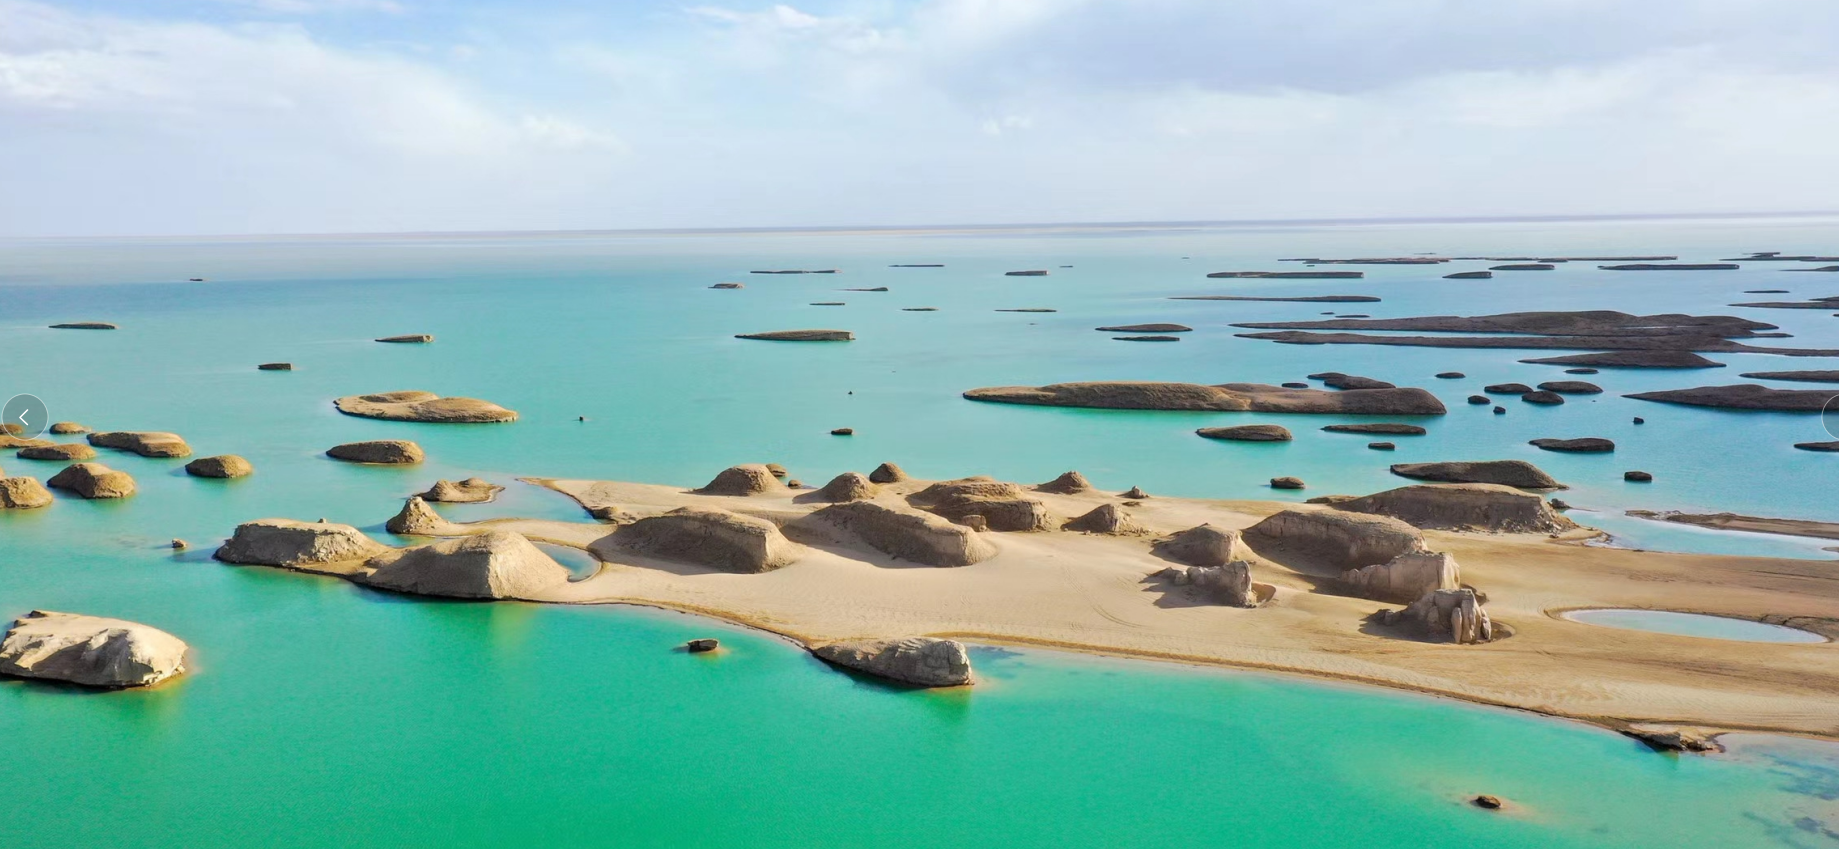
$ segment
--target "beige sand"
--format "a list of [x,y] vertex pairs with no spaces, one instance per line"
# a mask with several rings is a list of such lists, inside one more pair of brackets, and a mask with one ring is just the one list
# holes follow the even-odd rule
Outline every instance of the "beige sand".
[[[1170,564],[1151,555],[1149,539],[1058,532],[989,534],[1001,552],[967,568],[932,568],[894,561],[870,551],[819,545],[796,563],[766,574],[733,574],[626,554],[599,542],[614,529],[604,524],[508,519],[448,530],[513,529],[535,539],[590,549],[607,563],[596,576],[542,594],[537,600],[573,603],[636,603],[694,612],[759,627],[809,644],[841,639],[925,635],[1284,671],[1371,683],[1580,719],[1620,728],[1638,722],[1792,733],[1839,739],[1839,645],[1749,643],[1621,630],[1568,621],[1555,614],[1582,607],[1636,607],[1707,613],[1787,623],[1839,638],[1839,570],[1826,562],[1642,552],[1586,546],[1581,538],[1424,532],[1431,549],[1450,552],[1459,560],[1464,582],[1486,593],[1489,613],[1511,635],[1486,645],[1463,646],[1417,641],[1366,621],[1385,603],[1331,594],[1327,571],[1303,562],[1254,561],[1253,579],[1277,587],[1271,602],[1257,609],[1236,609],[1199,603],[1152,575]],[[615,506],[642,516],[685,505],[713,506],[784,522],[824,505],[795,490],[744,497],[703,496],[672,487],[588,481],[530,480],[569,495],[588,508]],[[1292,504],[1151,498],[1126,512],[1160,534],[1201,524],[1240,529]],[[1118,496],[1091,491],[1074,496],[1036,493],[1058,517],[1078,516]],[[910,481],[884,486],[879,499],[894,504],[928,482]]]

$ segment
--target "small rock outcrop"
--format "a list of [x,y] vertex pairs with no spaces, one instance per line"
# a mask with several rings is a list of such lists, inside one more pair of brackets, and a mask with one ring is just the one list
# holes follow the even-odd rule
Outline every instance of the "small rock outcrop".
[[961,567],[983,561],[997,554],[997,547],[973,529],[924,512],[897,508],[871,501],[854,501],[823,508],[812,514],[811,519],[824,524],[877,551],[899,559],[938,567]]
[[1102,381],[1029,386],[986,387],[963,392],[964,398],[983,402],[1102,409],[1380,415],[1444,415],[1448,411],[1434,395],[1420,388],[1402,388],[1337,391],[1238,383],[1213,385],[1134,381]]
[[66,421],[53,423],[49,429],[50,433],[58,435],[71,435],[88,433],[90,428],[79,423]]
[[1220,440],[1258,442],[1292,441],[1293,434],[1283,426],[1271,424],[1254,424],[1234,426],[1201,428],[1196,430],[1196,434],[1204,438]]
[[1530,440],[1530,444],[1543,450],[1573,453],[1606,453],[1615,451],[1615,444],[1611,439],[1590,437],[1567,439],[1545,438]]
[[1623,397],[1684,405],[1728,409],[1791,412],[1822,412],[1834,396],[1830,390],[1796,390],[1776,389],[1755,384],[1707,387],[1628,394]]
[[1382,516],[1331,510],[1286,510],[1273,515],[1245,530],[1244,537],[1255,549],[1272,548],[1301,552],[1316,557],[1341,570],[1386,563],[1400,555],[1424,550],[1424,541],[1418,530],[1405,522]]
[[1723,752],[1724,748],[1716,739],[1715,735],[1672,726],[1645,724],[1634,724],[1619,730],[1624,734],[1660,752],[1692,753],[1714,753]]
[[719,641],[714,638],[700,638],[687,641],[684,647],[686,651],[693,654],[713,652],[719,648]]
[[1437,590],[1451,590],[1460,588],[1460,571],[1455,559],[1447,553],[1421,551],[1404,553],[1387,562],[1349,570],[1340,575],[1339,586],[1350,595],[1376,600],[1408,603]]
[[1565,401],[1563,396],[1554,392],[1542,390],[1521,394],[1521,400],[1526,403],[1549,406],[1564,405]]
[[1236,560],[1242,560],[1251,555],[1251,551],[1244,544],[1239,531],[1203,524],[1175,534],[1154,544],[1153,551],[1157,556],[1191,566],[1221,566]]
[[53,503],[53,498],[50,492],[33,477],[9,477],[0,479],[0,509],[35,509],[45,507]]
[[349,561],[362,561],[386,552],[387,548],[350,525],[322,522],[311,523],[271,517],[238,525],[230,539],[213,554],[217,560],[236,564],[302,568]]
[[22,459],[73,462],[94,459],[97,455],[93,448],[83,443],[56,443],[48,445],[31,446],[20,448],[15,455]]
[[1150,496],[1138,486],[1134,486],[1130,489],[1120,495],[1123,499],[1140,500],[1149,498]]
[[1084,476],[1076,471],[1067,471],[1054,479],[1036,487],[1037,491],[1059,494],[1075,494],[1092,491],[1094,488]]
[[1492,404],[1492,399],[1487,396],[1481,395],[1472,395],[1468,397],[1467,402],[1472,405],[1487,405]]
[[266,363],[258,364],[257,369],[265,371],[290,371],[294,368],[291,363],[283,362]]
[[1539,390],[1563,394],[1599,394],[1603,392],[1603,388],[1593,383],[1582,381],[1562,380],[1564,381],[1547,381],[1538,385]]
[[712,508],[683,507],[661,515],[644,518],[620,528],[613,537],[614,543],[624,549],[647,555],[738,573],[760,573],[774,570],[793,563],[803,555],[803,549],[783,536],[777,525],[767,520]]
[[448,540],[403,550],[391,550],[369,560],[370,572],[353,579],[368,586],[419,595],[477,599],[504,599],[527,598],[568,582],[569,572],[519,533],[491,531],[478,535]]
[[336,459],[359,463],[396,465],[421,463],[426,455],[418,444],[408,440],[374,440],[338,445],[328,450],[325,454]]
[[1251,564],[1244,560],[1235,560],[1216,566],[1171,567],[1162,573],[1178,585],[1192,587],[1197,593],[1218,604],[1235,607],[1255,607],[1258,603],[1250,573]]
[[1108,535],[1147,535],[1150,531],[1130,518],[1120,507],[1114,504],[1107,503],[1061,525],[1063,530]]
[[1306,484],[1302,479],[1291,476],[1271,478],[1268,485],[1273,489],[1288,490],[1300,490],[1306,488]]
[[879,486],[870,481],[867,477],[857,472],[845,472],[834,478],[817,492],[821,500],[836,503],[841,503],[871,499],[879,494]]
[[955,521],[963,521],[970,516],[981,516],[989,529],[997,531],[1022,532],[1050,530],[1051,518],[1042,502],[1024,496],[1020,487],[1012,483],[998,482],[986,477],[973,477],[934,484],[910,497],[910,503]]
[[881,464],[869,474],[869,480],[874,483],[885,484],[901,482],[910,478],[897,464],[886,462]]
[[193,452],[183,439],[176,434],[165,432],[101,432],[90,434],[87,438],[89,444],[98,447],[130,451],[144,457],[173,458],[188,456]]
[[52,329],[108,330],[119,329],[116,324],[104,322],[68,322],[55,324],[48,326]]
[[855,337],[852,331],[824,329],[774,331],[746,334],[737,334],[735,338],[754,340],[806,342],[840,342],[853,341]]
[[1654,478],[1652,474],[1646,471],[1634,470],[1624,472],[1624,480],[1630,482],[1652,482]]
[[211,478],[236,478],[246,476],[253,473],[253,466],[243,457],[236,455],[220,455],[195,459],[185,466],[186,473],[193,476]]
[[180,639],[164,631],[143,624],[117,619],[35,610],[14,621],[0,644],[0,674],[59,681],[100,688],[118,688],[150,686],[185,672],[184,659],[189,647]]
[[1149,323],[1143,324],[1098,327],[1097,331],[1110,332],[1163,334],[1168,333],[1191,332],[1193,328],[1183,325],[1171,323]]
[[1484,392],[1492,394],[1515,395],[1522,395],[1534,391],[1533,387],[1520,383],[1503,383],[1484,386]]
[[385,343],[404,344],[426,344],[434,341],[434,336],[430,334],[403,334],[378,338],[374,341]]
[[912,637],[903,639],[841,642],[814,647],[811,652],[822,660],[889,680],[925,687],[943,687],[967,685],[972,682],[972,669],[965,647],[957,641],[923,637]]
[[1404,477],[1438,482],[1457,483],[1490,483],[1526,489],[1561,489],[1565,487],[1533,464],[1519,460],[1496,460],[1492,461],[1463,461],[1397,464],[1390,467],[1391,473]]
[[1395,389],[1396,385],[1389,382],[1366,377],[1338,372],[1326,372],[1307,375],[1311,380],[1319,380],[1329,387],[1340,390]]
[[1555,533],[1576,528],[1572,521],[1560,515],[1539,495],[1497,484],[1431,484],[1406,486],[1358,498],[1339,501],[1333,506],[1345,511],[1381,515],[1401,520],[1419,528],[1497,533]]
[[419,496],[425,501],[445,503],[480,503],[490,501],[505,488],[476,477],[472,477],[457,482],[441,479]]
[[749,496],[785,490],[786,486],[776,477],[765,464],[742,464],[724,470],[697,492],[704,495]]
[[446,521],[428,505],[421,496],[410,496],[398,514],[385,522],[385,529],[391,533],[401,535],[436,535],[447,525]]
[[1432,639],[1444,639],[1459,644],[1485,643],[1493,639],[1492,622],[1472,589],[1439,589],[1426,594],[1402,610],[1387,610],[1380,615],[1380,621],[1387,625],[1402,625]]
[[68,490],[86,499],[104,499],[128,497],[135,494],[136,486],[133,478],[126,473],[114,470],[98,463],[77,463],[63,469],[46,482],[49,487]]
[[498,423],[515,421],[518,417],[517,412],[488,401],[461,397],[444,397],[426,391],[397,391],[340,397],[334,401],[335,408],[346,415],[386,420],[428,423]]

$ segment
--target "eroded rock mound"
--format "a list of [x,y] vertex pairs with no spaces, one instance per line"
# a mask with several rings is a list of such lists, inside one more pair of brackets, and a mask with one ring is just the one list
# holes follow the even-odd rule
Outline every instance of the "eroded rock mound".
[[1423,550],[1424,542],[1419,530],[1404,522],[1384,516],[1326,510],[1285,510],[1269,517],[1245,530],[1245,538],[1256,548],[1268,547],[1304,553],[1320,559],[1333,567],[1344,570],[1385,563],[1400,555]]
[[812,514],[814,520],[825,523],[873,549],[899,559],[938,567],[956,567],[972,565],[995,555],[998,549],[988,539],[969,528],[924,512],[896,508],[870,501],[857,501],[825,507]]
[[1551,406],[1562,405],[1566,402],[1561,394],[1545,390],[1539,390],[1521,395],[1522,402],[1534,404]]
[[901,482],[910,479],[902,468],[892,462],[886,462],[881,464],[869,474],[869,480],[874,483],[885,484]]
[[482,534],[438,542],[404,550],[391,550],[369,560],[372,572],[352,578],[362,584],[411,594],[458,598],[485,599],[528,598],[567,582],[570,573],[519,533],[491,531]]
[[1330,425],[1322,428],[1325,432],[1366,434],[1405,435],[1423,435],[1427,434],[1427,429],[1421,426],[1399,423],[1364,423],[1360,424],[1348,424]]
[[1572,453],[1606,453],[1615,451],[1615,443],[1611,440],[1604,438],[1588,437],[1569,439],[1543,438],[1529,441],[1530,444],[1543,450]]
[[1248,425],[1199,428],[1195,433],[1203,438],[1232,441],[1267,442],[1292,441],[1293,434],[1284,426],[1269,424]]
[[496,485],[475,476],[457,482],[441,479],[428,490],[420,494],[421,498],[427,501],[445,503],[479,503],[491,501],[497,493],[504,490],[504,486]]
[[279,518],[270,518],[244,523],[238,526],[229,540],[213,554],[216,559],[229,563],[297,568],[305,568],[349,561],[363,561],[389,550],[350,525],[323,522],[311,523]]
[[1493,639],[1492,621],[1471,589],[1439,589],[1426,594],[1402,610],[1389,610],[1382,613],[1379,620],[1385,625],[1404,625],[1421,635],[1434,639],[1445,639],[1458,644],[1486,643]]
[[128,497],[135,494],[136,486],[133,478],[124,472],[117,471],[98,463],[77,463],[63,469],[46,482],[49,487],[68,490],[86,499],[104,499]]
[[398,514],[385,522],[385,529],[391,533],[401,535],[437,535],[448,523],[427,504],[421,496],[410,496]]
[[1538,389],[1561,394],[1601,394],[1604,390],[1599,385],[1585,381],[1561,380],[1563,381],[1547,381],[1538,385]]
[[960,642],[926,637],[912,637],[903,639],[841,642],[815,647],[811,653],[825,661],[895,681],[925,687],[943,687],[967,685],[972,682],[972,670],[966,649]]
[[735,338],[755,340],[777,341],[822,342],[853,341],[855,337],[852,331],[823,329],[773,331],[747,334],[737,334]]
[[1744,384],[1628,394],[1623,397],[1684,405],[1743,410],[1794,412],[1822,412],[1839,393],[1831,390],[1791,390],[1775,389],[1755,384]]
[[1341,575],[1339,583],[1348,594],[1375,600],[1408,603],[1437,590],[1449,590],[1460,588],[1460,571],[1455,559],[1447,553],[1422,551],[1404,553],[1387,562],[1349,570]]
[[426,455],[418,444],[408,440],[374,440],[339,445],[327,450],[327,455],[336,459],[358,463],[400,465],[421,463]]
[[61,681],[92,687],[115,688],[150,686],[182,673],[188,645],[171,634],[140,623],[102,617],[34,610],[16,620],[0,644],[0,674]]
[[90,429],[86,426],[75,422],[56,422],[51,425],[49,429],[50,433],[58,435],[71,435],[88,433]]
[[1404,477],[1438,482],[1457,483],[1487,483],[1527,489],[1561,489],[1565,487],[1533,464],[1519,460],[1497,460],[1493,461],[1460,461],[1396,464],[1390,467],[1391,473]]
[[1163,571],[1176,585],[1192,587],[1196,593],[1218,604],[1235,607],[1256,607],[1258,600],[1254,592],[1249,561],[1235,560],[1218,566],[1173,567]]
[[53,503],[53,498],[49,491],[33,477],[10,477],[0,479],[0,509],[33,509],[45,507]]
[[708,484],[697,492],[708,495],[739,496],[749,496],[771,492],[781,491],[786,488],[765,464],[744,464],[731,467],[722,471]]
[[1338,372],[1325,372],[1308,375],[1309,379],[1322,381],[1326,385],[1332,388],[1343,390],[1376,389],[1387,389],[1396,388],[1395,384],[1385,381],[1361,376]]
[[1175,534],[1155,544],[1154,553],[1163,558],[1191,566],[1220,566],[1250,556],[1251,552],[1244,544],[1239,531],[1203,524]]
[[1062,530],[1109,535],[1146,535],[1150,531],[1133,520],[1118,505],[1107,503],[1099,506],[1085,514],[1062,524]]
[[767,520],[719,509],[684,507],[661,515],[644,518],[620,528],[614,536],[615,545],[639,553],[738,573],[760,573],[774,570],[795,562],[803,554],[803,549],[783,536],[777,525]]
[[1082,474],[1076,471],[1068,471],[1050,481],[1035,487],[1039,491],[1060,494],[1076,494],[1090,491],[1095,489]]
[[1374,389],[1338,391],[1284,388],[1260,384],[1224,384],[1215,386],[1178,383],[1115,381],[1053,384],[1039,387],[1014,386],[974,389],[964,393],[964,398],[985,402],[1106,409],[1296,413],[1333,413],[1379,415],[1442,415],[1448,411],[1431,393],[1419,388]]
[[192,460],[185,467],[186,472],[192,476],[221,479],[242,477],[253,473],[253,466],[243,457],[236,455],[220,455]]
[[91,460],[97,456],[95,450],[88,445],[80,443],[55,443],[48,445],[31,446],[20,448],[15,455],[22,459],[71,462]]
[[999,531],[1027,532],[1050,530],[1051,518],[1042,502],[1024,496],[1020,487],[1012,483],[998,482],[986,477],[973,477],[934,484],[910,497],[911,503],[954,521],[966,521],[967,517],[978,516],[989,529]]
[[101,432],[90,434],[87,438],[89,444],[98,447],[130,451],[144,457],[171,458],[190,456],[192,451],[182,438],[175,434],[166,432]]
[[871,499],[880,493],[879,487],[859,472],[845,472],[834,478],[817,492],[822,500],[834,503],[841,503]]
[[353,416],[389,420],[431,423],[487,423],[515,421],[519,416],[516,412],[484,400],[460,397],[442,397],[426,391],[400,391],[340,397],[333,402],[341,413]]
[[1386,516],[1404,521],[1418,528],[1506,533],[1555,533],[1576,528],[1575,523],[1554,511],[1541,496],[1507,486],[1492,484],[1432,484],[1407,486],[1370,495],[1336,502],[1334,506],[1342,510]]
[[1716,368],[1724,365],[1689,351],[1650,350],[1623,350],[1520,360],[1524,363],[1573,366],[1625,368],[1675,369]]

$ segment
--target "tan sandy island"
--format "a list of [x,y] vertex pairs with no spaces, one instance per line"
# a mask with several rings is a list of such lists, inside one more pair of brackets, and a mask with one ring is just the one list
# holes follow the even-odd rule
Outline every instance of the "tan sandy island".
[[[1091,489],[1068,494],[1025,488],[1052,513],[1051,527],[1110,503],[1152,534],[1100,535],[1057,530],[974,535],[995,545],[996,555],[956,568],[928,567],[810,531],[810,512],[830,505],[813,489],[772,488],[747,496],[714,496],[667,486],[574,480],[531,479],[623,524],[510,519],[433,528],[449,535],[501,530],[591,551],[605,564],[596,575],[524,597],[543,602],[642,604],[699,613],[772,631],[811,645],[846,639],[923,635],[1292,672],[1376,684],[1575,718],[1623,729],[1640,722],[1716,730],[1753,730],[1839,738],[1839,645],[1751,643],[1608,628],[1561,619],[1561,611],[1598,607],[1654,608],[1771,621],[1839,638],[1839,571],[1826,562],[1628,551],[1587,545],[1592,532],[1498,534],[1423,530],[1426,548],[1454,556],[1464,585],[1480,591],[1495,625],[1495,641],[1470,645],[1423,640],[1379,623],[1375,613],[1404,606],[1337,594],[1339,568],[1285,551],[1248,534],[1252,578],[1276,590],[1260,607],[1217,606],[1161,575],[1172,563],[1151,553],[1155,538],[1200,525],[1242,530],[1281,510],[1341,512],[1326,506],[1148,497],[1137,500]],[[771,521],[801,550],[793,563],[743,575],[642,554],[615,541],[617,527],[683,507],[717,508]],[[865,494],[878,503],[903,510],[928,481],[898,480]]]

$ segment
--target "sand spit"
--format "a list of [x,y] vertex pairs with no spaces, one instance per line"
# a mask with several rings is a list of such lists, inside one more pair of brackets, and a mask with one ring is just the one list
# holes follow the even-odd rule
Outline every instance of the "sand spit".
[[1797,390],[1775,389],[1755,384],[1707,387],[1628,394],[1627,398],[1685,405],[1742,410],[1788,412],[1820,413],[1839,396],[1839,390]]
[[1019,386],[978,388],[962,393],[969,400],[1026,405],[1115,409],[1292,413],[1328,413],[1390,415],[1444,415],[1447,411],[1443,404],[1426,390],[1415,388],[1366,389],[1341,391],[1284,388],[1260,384],[1234,384],[1210,385],[1154,382],[1081,382],[1032,387]]
[[1692,514],[1670,511],[1628,510],[1626,514],[1633,517],[1692,525],[1720,530],[1743,531],[1831,539],[1839,539],[1839,523],[1817,521],[1746,516],[1732,513]]
[[[1020,533],[972,532],[917,512],[906,501],[936,483],[913,480],[885,483],[873,498],[835,506],[785,490],[742,499],[697,494],[678,487],[582,480],[531,480],[569,496],[591,511],[618,510],[642,519],[684,508],[720,508],[776,525],[805,549],[797,561],[765,573],[732,573],[625,550],[610,543],[623,530],[600,523],[505,519],[451,527],[455,533],[503,532],[593,551],[604,563],[597,575],[517,594],[537,602],[642,604],[703,614],[772,631],[811,646],[924,637],[1061,648],[1110,654],[1292,672],[1438,694],[1590,721],[1622,730],[1642,723],[1839,737],[1830,695],[1839,689],[1839,646],[1753,643],[1603,629],[1559,618],[1563,610],[1588,607],[1646,607],[1775,621],[1839,637],[1839,578],[1825,562],[1655,553],[1578,546],[1589,533],[1479,533],[1389,528],[1375,546],[1361,536],[1369,522],[1299,520],[1311,512],[1358,518],[1329,506],[1155,498],[1132,507],[1131,521],[1158,536],[1208,524],[1267,591],[1256,609],[1195,602],[1171,591],[1152,537],[1048,530]],[[1340,562],[1350,553],[1379,555],[1412,548],[1414,531],[1425,549],[1460,561],[1462,583],[1486,594],[1486,610],[1464,590],[1440,590],[1408,606],[1351,597],[1340,592]],[[955,568],[927,568],[866,545],[858,534],[911,533],[926,550],[974,562]],[[1237,542],[1240,532],[1286,510],[1282,529],[1302,544],[1322,529],[1338,547],[1324,554],[1304,544],[1250,547]],[[1096,490],[1068,495],[1030,491],[1054,516],[1085,516],[1118,496]],[[875,523],[845,534],[811,514],[846,508]],[[305,568],[355,576],[369,568],[362,559]],[[1494,521],[1498,505],[1475,503],[1454,520]],[[307,532],[344,527],[285,523]],[[975,541],[983,549],[971,556],[955,544]],[[1494,642],[1459,643],[1491,635]]]

